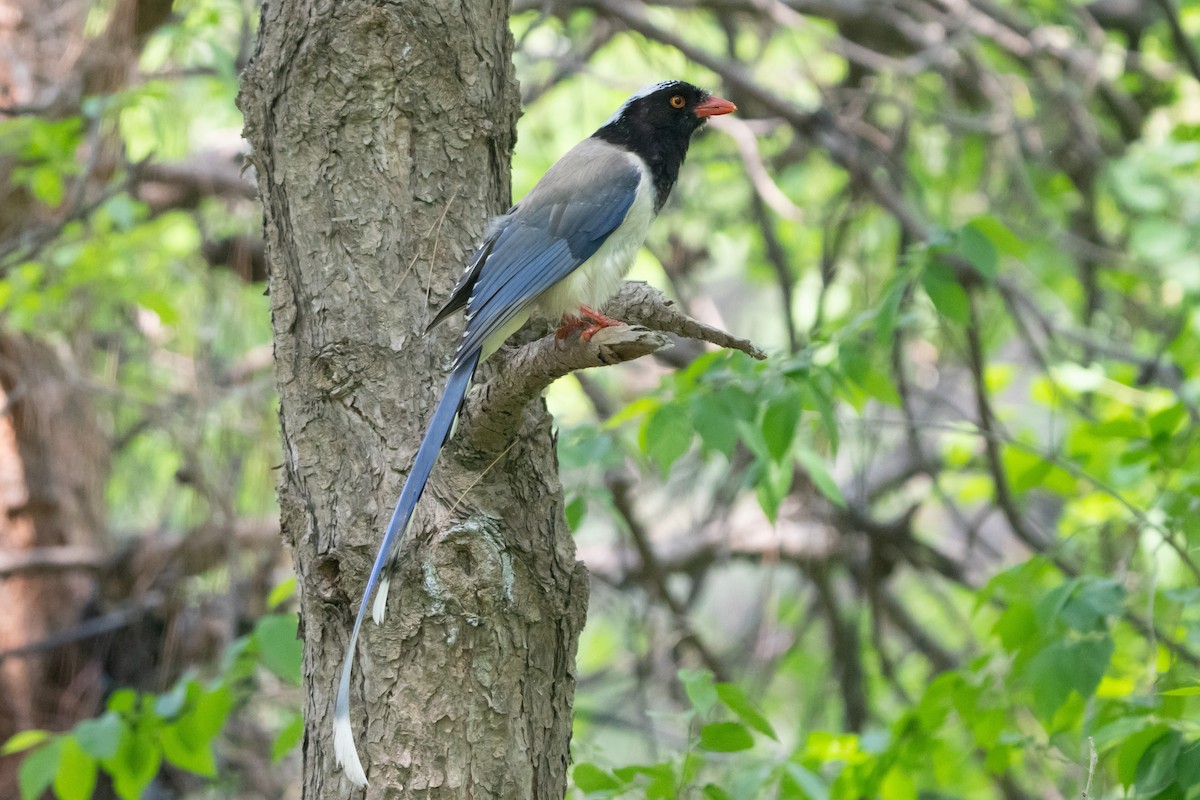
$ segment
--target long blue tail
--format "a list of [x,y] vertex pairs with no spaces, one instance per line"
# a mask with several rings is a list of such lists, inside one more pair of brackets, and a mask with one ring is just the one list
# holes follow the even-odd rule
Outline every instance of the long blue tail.
[[397,544],[410,525],[412,516],[441,450],[452,432],[455,420],[480,359],[478,351],[453,370],[431,419],[380,546],[365,588],[346,651],[334,708],[334,756],[351,782],[364,787],[367,781],[356,747],[349,717],[349,688],[357,641],[372,594],[378,584],[379,590],[374,609],[374,616],[377,623],[382,619],[389,583],[387,574]]

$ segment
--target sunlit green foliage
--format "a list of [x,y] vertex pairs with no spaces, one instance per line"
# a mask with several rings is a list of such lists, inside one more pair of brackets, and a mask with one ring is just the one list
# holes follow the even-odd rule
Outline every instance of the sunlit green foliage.
[[[273,400],[265,374],[239,392],[205,390],[204,384],[229,382],[227,371],[256,346],[269,346],[269,324],[262,289],[211,268],[200,255],[202,238],[257,230],[253,218],[231,218],[221,201],[209,201],[196,212],[173,210],[157,213],[127,191],[138,161],[151,158],[168,161],[190,156],[206,142],[241,130],[235,105],[238,26],[244,18],[241,5],[217,0],[177,3],[178,21],[161,29],[150,41],[141,66],[148,76],[159,71],[194,74],[153,79],[112,96],[83,100],[83,115],[51,120],[28,116],[0,120],[0,154],[17,158],[13,181],[27,185],[37,201],[60,210],[3,256],[0,284],[0,311],[7,327],[62,340],[90,361],[99,401],[107,401],[113,438],[127,442],[118,452],[109,486],[111,520],[117,529],[194,524],[208,515],[210,499],[180,492],[176,477],[181,468],[219,476],[237,461],[233,511],[246,516],[269,514],[273,507],[273,481],[266,469],[275,458]],[[78,154],[116,130],[126,162],[102,189],[73,185],[82,170]],[[183,465],[179,454],[191,453],[208,463]]]

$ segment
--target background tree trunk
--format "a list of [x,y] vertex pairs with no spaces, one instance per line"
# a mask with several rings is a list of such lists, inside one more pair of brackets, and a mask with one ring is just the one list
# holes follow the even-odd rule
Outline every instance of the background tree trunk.
[[[427,338],[421,331],[454,282],[489,216],[503,210],[509,199],[509,163],[519,102],[511,65],[507,2],[311,4],[286,0],[264,9],[258,53],[245,75],[241,100],[264,207],[285,458],[280,490],[283,532],[292,546],[299,582],[306,688],[305,795],[314,798],[345,796],[349,784],[334,764],[330,731],[337,672],[367,571],[446,371],[460,326],[451,323]],[[371,783],[367,797],[562,797],[565,789],[577,638],[585,615],[587,584],[565,524],[550,421],[540,401],[525,412],[513,445],[493,464],[452,444],[443,454],[404,550],[385,625],[366,624],[352,690],[354,726]]]
[[[0,555],[10,562],[35,551],[62,552],[73,549],[105,555],[112,549],[104,505],[104,486],[109,472],[110,444],[100,425],[84,381],[80,381],[79,354],[12,330],[5,319],[0,326]],[[108,654],[106,641],[92,637],[79,642],[53,639],[98,612],[99,583],[92,569],[86,567],[61,570],[17,569],[0,576],[0,743],[25,728],[63,729],[95,713],[103,697]],[[103,31],[87,42],[84,28],[92,4],[79,0],[0,0],[0,117],[37,111],[52,119],[77,113],[82,95],[114,90],[123,84],[147,34],[164,21],[171,8],[169,0],[122,0],[111,7]],[[37,238],[39,226],[52,226],[64,212],[37,204],[26,187],[11,179],[18,156],[6,151],[0,157],[0,252],[11,253],[10,242]],[[0,797],[17,797],[18,756],[0,757]]]
[[[0,402],[6,410],[0,418],[0,553],[21,554],[36,548],[76,547],[103,551],[108,545],[102,500],[109,450],[86,397],[51,348],[24,335],[4,333],[0,335]],[[0,659],[0,742],[25,728],[61,729],[95,713],[103,693],[102,662],[92,642],[47,647],[46,651]],[[26,572],[0,577],[0,653],[47,640],[52,634],[73,628],[86,614],[97,593],[96,578],[90,571]],[[17,797],[16,758],[0,760],[0,796]]]

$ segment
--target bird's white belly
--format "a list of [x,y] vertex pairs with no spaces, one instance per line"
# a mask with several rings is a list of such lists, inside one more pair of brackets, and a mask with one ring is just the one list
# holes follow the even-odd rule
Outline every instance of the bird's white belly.
[[537,306],[549,316],[556,317],[566,314],[575,314],[580,306],[588,306],[598,311],[616,293],[645,239],[654,216],[654,187],[646,171],[644,171],[633,202],[620,226],[614,231],[593,256],[539,297]]

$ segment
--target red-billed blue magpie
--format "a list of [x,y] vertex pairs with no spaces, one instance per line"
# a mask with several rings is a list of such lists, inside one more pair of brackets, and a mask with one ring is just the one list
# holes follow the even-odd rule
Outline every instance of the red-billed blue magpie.
[[578,329],[586,340],[601,328],[618,324],[596,310],[615,293],[676,181],[693,133],[712,116],[733,113],[735,105],[683,81],[665,81],[645,88],[631,96],[602,127],[556,162],[525,198],[493,222],[450,297],[429,325],[429,329],[464,308],[466,324],[442,398],[434,411],[382,541],[362,597],[345,656],[334,711],[334,755],[352,782],[365,786],[366,777],[356,749],[349,718],[349,686],[357,639],[374,588],[379,585],[371,615],[378,624],[383,619],[394,552],[401,535],[406,531],[438,455],[450,435],[476,367],[537,310],[560,319],[559,337]]

